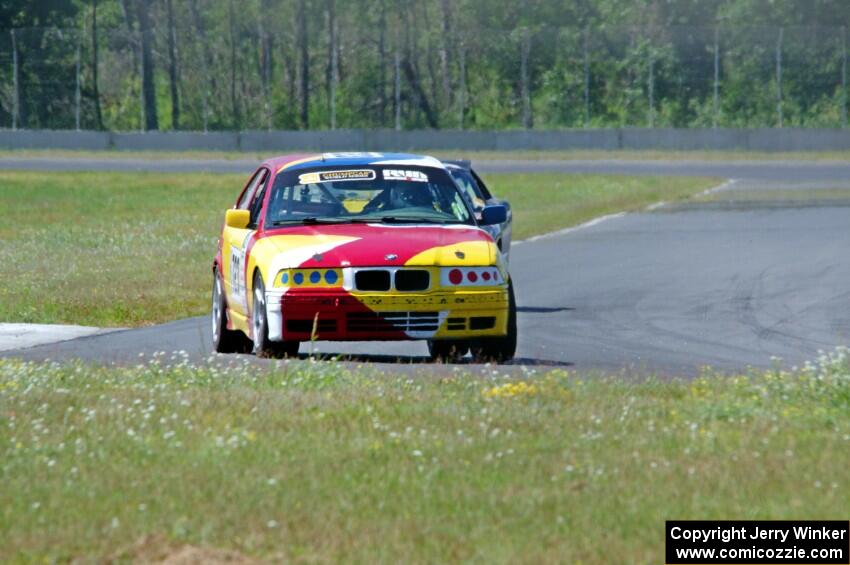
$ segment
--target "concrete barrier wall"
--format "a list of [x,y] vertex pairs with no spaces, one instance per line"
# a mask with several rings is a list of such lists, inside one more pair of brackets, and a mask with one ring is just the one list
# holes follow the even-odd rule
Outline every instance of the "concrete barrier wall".
[[269,152],[278,151],[332,151],[337,150],[360,151],[423,151],[436,149],[465,151],[488,150],[500,151],[521,150],[742,150],[771,152],[782,151],[817,151],[850,149],[850,130],[828,129],[708,129],[621,128],[617,129],[600,129],[480,131],[426,130],[399,131],[387,130],[284,131],[209,132],[119,132],[24,130],[0,130],[0,149],[158,150],[173,151],[200,150]]

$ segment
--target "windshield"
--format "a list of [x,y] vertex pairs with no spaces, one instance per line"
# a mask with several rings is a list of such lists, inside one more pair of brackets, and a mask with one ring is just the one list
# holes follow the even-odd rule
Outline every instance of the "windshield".
[[347,166],[301,169],[278,174],[274,182],[266,214],[266,225],[271,226],[295,223],[339,223],[354,222],[474,224],[471,212],[464,199],[447,173],[440,169],[424,167],[392,165],[370,165],[366,166]]

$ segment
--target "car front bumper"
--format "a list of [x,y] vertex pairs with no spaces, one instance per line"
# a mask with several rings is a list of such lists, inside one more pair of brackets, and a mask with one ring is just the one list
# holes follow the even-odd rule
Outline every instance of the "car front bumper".
[[509,303],[507,287],[497,289],[440,291],[424,293],[380,293],[350,292],[342,290],[267,292],[266,303],[270,341],[350,340],[389,340],[456,339],[504,336],[507,332]]

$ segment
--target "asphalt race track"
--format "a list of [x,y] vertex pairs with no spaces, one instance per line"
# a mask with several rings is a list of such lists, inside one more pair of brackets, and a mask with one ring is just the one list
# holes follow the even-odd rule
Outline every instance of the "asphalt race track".
[[[517,244],[512,251],[511,268],[518,296],[520,340],[516,364],[556,366],[574,369],[693,375],[705,364],[727,371],[771,366],[777,356],[789,367],[814,358],[819,350],[850,343],[850,199],[777,200],[768,198],[741,201],[690,203],[615,217],[590,225]],[[208,357],[209,325],[206,317],[178,321],[155,327],[113,332],[3,354],[31,359],[63,359],[75,357],[102,362],[137,363],[141,354],[184,349],[194,359]],[[850,167],[842,164],[704,163],[696,174],[738,179],[723,190],[786,188],[850,188]],[[386,367],[405,367],[426,357],[425,343],[318,343],[314,352],[351,355],[350,360],[388,363]],[[628,162],[649,174],[682,174],[688,164],[674,162]],[[634,173],[614,166],[607,169],[596,161],[597,172]],[[523,163],[535,171],[538,163]],[[568,167],[576,162],[558,161]]]

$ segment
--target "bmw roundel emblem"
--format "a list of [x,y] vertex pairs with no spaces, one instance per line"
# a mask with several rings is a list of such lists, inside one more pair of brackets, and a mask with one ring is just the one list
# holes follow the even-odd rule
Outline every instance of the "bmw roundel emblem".
[[385,260],[390,261],[396,260],[398,258],[397,254],[391,253],[385,255]]

